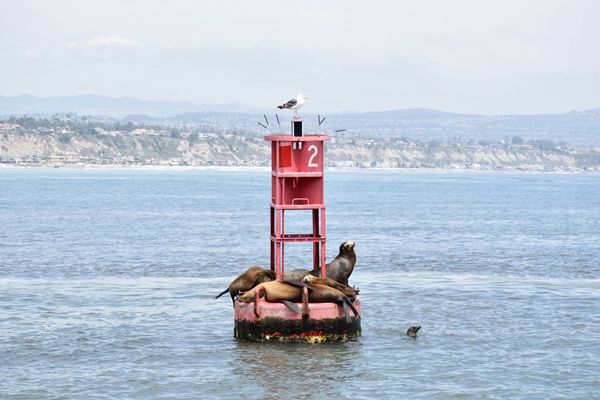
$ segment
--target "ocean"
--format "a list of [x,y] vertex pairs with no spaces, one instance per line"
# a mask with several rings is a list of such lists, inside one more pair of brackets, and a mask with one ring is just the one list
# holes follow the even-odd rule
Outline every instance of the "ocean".
[[[344,239],[356,241],[357,265],[349,283],[361,288],[363,336],[355,341],[322,345],[248,343],[233,338],[233,314],[229,298],[214,299],[238,273],[255,264],[268,266],[270,174],[265,171],[0,169],[0,399],[289,399],[293,398],[336,399],[499,399],[600,398],[600,174],[572,174],[333,171],[326,172],[328,259],[332,260]],[[286,266],[293,269],[310,265],[310,246],[300,244],[286,248]],[[308,225],[306,215],[290,213],[289,231],[303,232]],[[423,326],[416,341],[404,335],[411,324]]]

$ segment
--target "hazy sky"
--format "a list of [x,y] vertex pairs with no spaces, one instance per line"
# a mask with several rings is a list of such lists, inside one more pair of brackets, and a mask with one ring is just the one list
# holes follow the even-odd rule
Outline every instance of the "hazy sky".
[[262,107],[271,107],[301,92],[311,97],[306,107],[311,111],[370,110],[424,107],[450,111],[488,114],[554,112],[600,108],[600,1],[313,1],[112,1],[18,1],[0,0],[0,94],[8,96],[26,93],[42,96],[55,96],[91,93],[117,97],[126,96],[160,100],[188,100],[198,103],[240,102]]

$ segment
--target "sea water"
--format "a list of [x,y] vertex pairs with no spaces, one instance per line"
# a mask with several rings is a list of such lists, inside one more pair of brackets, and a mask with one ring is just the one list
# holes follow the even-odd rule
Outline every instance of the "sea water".
[[[253,399],[321,398],[325,399],[472,398],[600,398],[600,175],[584,174],[373,172],[326,172],[328,259],[333,259],[342,240],[355,240],[358,261],[349,283],[360,287],[363,304],[363,336],[353,342],[323,345],[250,343],[233,339],[233,315],[230,298],[213,299],[236,275],[252,264],[268,266],[269,173],[242,171],[127,171],[0,169],[0,399],[246,398]],[[310,246],[297,245],[285,249],[288,268],[310,266]],[[289,232],[307,230],[306,215],[290,213]],[[423,326],[416,341],[404,335],[411,324]]]

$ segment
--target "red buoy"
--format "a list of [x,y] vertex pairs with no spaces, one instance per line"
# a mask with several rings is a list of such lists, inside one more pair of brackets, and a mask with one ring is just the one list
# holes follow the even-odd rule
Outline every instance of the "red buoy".
[[[314,270],[318,270],[323,278],[326,274],[326,210],[324,198],[324,143],[331,138],[323,134],[302,135],[302,119],[295,116],[292,125],[293,135],[267,135],[264,139],[271,142],[272,158],[272,189],[270,209],[270,238],[271,268],[279,281],[283,279],[285,268],[285,243],[304,242],[312,243],[312,265]],[[310,342],[343,341],[360,336],[361,330],[360,317],[355,315],[346,318],[342,306],[334,303],[309,303],[307,299],[307,290],[304,289],[303,302],[297,304],[302,313],[294,312],[281,303],[271,303],[257,295],[253,303],[235,302],[235,337],[258,341],[306,341]],[[312,221],[312,231],[304,233],[285,233],[285,212],[289,210],[302,210]],[[358,297],[353,304],[360,315],[360,301]],[[261,284],[257,288],[257,293],[261,292]]]

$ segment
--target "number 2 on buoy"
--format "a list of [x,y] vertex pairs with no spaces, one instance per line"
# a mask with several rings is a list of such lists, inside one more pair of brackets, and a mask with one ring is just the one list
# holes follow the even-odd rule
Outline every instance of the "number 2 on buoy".
[[318,153],[318,149],[317,146],[313,145],[311,145],[308,147],[308,151],[310,152],[312,151],[313,152],[308,161],[308,167],[318,167],[318,163],[315,163],[314,160]]

